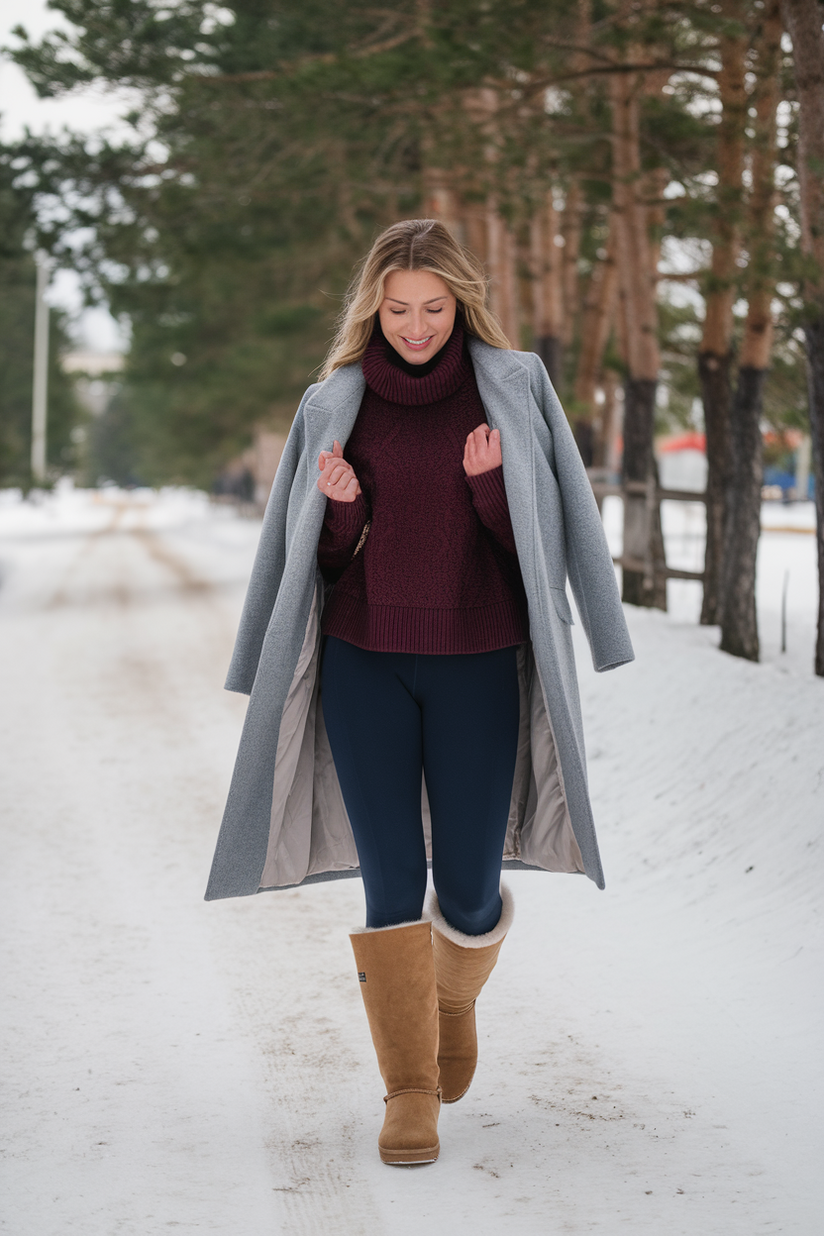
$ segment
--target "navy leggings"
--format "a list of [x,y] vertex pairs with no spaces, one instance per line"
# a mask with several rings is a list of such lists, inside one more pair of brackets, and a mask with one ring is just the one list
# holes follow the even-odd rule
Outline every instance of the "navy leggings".
[[472,654],[436,655],[368,651],[329,635],[324,640],[321,673],[322,708],[336,769],[356,842],[365,889],[368,927],[381,927],[421,919],[427,875],[421,808],[421,772],[425,775],[432,820],[433,879],[442,912],[449,923],[466,934],[477,935],[492,930],[501,915],[500,872],[513,781],[519,726],[519,695],[515,647]]

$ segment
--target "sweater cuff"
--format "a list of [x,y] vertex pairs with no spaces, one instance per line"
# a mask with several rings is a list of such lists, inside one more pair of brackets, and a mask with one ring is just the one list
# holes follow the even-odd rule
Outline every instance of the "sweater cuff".
[[495,510],[499,514],[505,511],[508,516],[508,508],[503,477],[503,471],[502,464],[479,475],[467,475],[466,479],[469,484],[478,505],[483,506],[484,510]]
[[324,523],[332,534],[336,542],[344,542],[355,533],[360,534],[368,517],[367,504],[362,490],[353,502],[339,501],[327,498],[327,502]]
[[516,552],[504,482],[502,464],[490,470],[475,476],[465,475],[472,494],[472,500],[479,518],[503,547],[510,553]]

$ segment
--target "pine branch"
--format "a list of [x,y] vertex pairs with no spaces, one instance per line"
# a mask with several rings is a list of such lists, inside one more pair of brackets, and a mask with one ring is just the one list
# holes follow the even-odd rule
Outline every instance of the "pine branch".
[[277,69],[255,70],[241,73],[213,75],[207,74],[196,75],[205,83],[219,85],[274,80],[299,72],[304,68],[319,65],[341,63],[348,59],[363,59],[394,49],[417,37],[418,31],[410,30],[379,42],[370,43],[349,49],[342,53],[332,52],[303,57],[298,60],[284,64]]

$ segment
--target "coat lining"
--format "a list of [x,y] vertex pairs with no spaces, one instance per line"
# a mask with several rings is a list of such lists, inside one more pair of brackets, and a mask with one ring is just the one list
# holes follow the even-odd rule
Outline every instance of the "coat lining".
[[[358,872],[357,853],[325,728],[320,697],[320,612],[323,583],[317,580],[301,650],[283,710],[276,753],[268,843],[258,890],[297,885],[307,878]],[[580,851],[572,830],[553,732],[531,646],[528,642],[519,646],[517,657],[521,714],[516,764],[503,859],[558,872],[584,872]],[[425,781],[422,777],[422,815],[428,862],[431,862],[431,820]],[[562,626],[570,620],[565,593],[562,601],[556,599],[557,619]]]

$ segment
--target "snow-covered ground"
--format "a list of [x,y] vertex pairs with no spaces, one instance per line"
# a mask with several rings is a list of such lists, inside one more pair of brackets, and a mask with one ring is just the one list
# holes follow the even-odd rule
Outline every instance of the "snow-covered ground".
[[[811,674],[817,580],[809,508],[765,508],[765,531],[758,565],[763,664],[742,663],[717,652],[717,631],[697,627],[698,585],[672,584],[670,614],[628,612],[639,660],[617,673],[594,675],[579,625],[576,632],[595,810],[607,876],[604,894],[583,878],[513,873],[516,922],[479,1006],[481,1062],[467,1098],[443,1110],[439,1163],[410,1171],[382,1166],[375,1145],[384,1105],[346,932],[362,922],[362,890],[354,880],[206,905],[202,897],[245,704],[220,690],[259,527],[187,493],[62,493],[37,506],[0,495],[0,740],[2,744],[3,1155],[2,1230],[13,1236],[150,1236],[170,1230],[237,1236],[384,1236],[582,1233],[709,1236],[823,1233],[821,836],[824,823],[824,682]],[[700,507],[666,512],[669,557],[686,566],[700,561]],[[787,653],[780,652],[780,601],[787,570]],[[617,507],[604,514],[611,538],[619,536]]]

